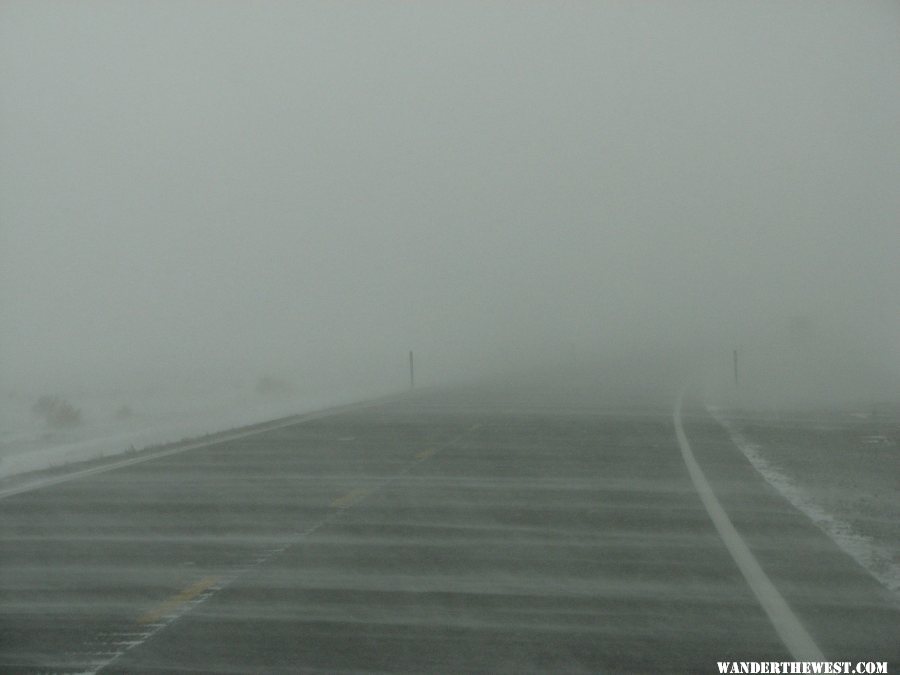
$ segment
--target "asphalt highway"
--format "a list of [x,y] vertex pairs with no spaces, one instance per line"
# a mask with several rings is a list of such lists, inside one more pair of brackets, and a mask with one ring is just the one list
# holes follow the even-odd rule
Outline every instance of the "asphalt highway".
[[[714,526],[685,465],[673,424],[671,399],[647,406],[604,401],[575,392],[566,398],[499,388],[434,391],[345,411],[0,498],[0,672],[271,673],[322,672],[716,672],[717,660],[789,661],[793,657]],[[760,478],[713,419],[689,399],[685,408],[684,431],[715,495],[759,565],[829,661],[889,661],[893,673],[900,661],[900,608],[894,598]]]

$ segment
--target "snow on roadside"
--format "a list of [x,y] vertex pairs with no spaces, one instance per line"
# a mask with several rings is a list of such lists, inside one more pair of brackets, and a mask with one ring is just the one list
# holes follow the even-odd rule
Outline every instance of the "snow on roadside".
[[[0,438],[0,479],[125,453],[227,430],[368,399],[386,393],[382,391],[369,390],[337,393],[326,395],[268,400],[252,396],[227,395],[215,400],[180,399],[166,401],[165,405],[149,400],[145,401],[145,408],[128,420],[111,421],[100,419],[95,414],[83,427],[62,433],[49,433],[36,425],[22,410],[9,412],[4,416],[3,434]],[[89,402],[96,408],[112,409],[115,400]]]
[[896,561],[889,547],[874,539],[857,531],[850,523],[855,514],[847,513],[838,515],[830,512],[806,489],[779,467],[764,456],[764,446],[749,440],[735,421],[727,417],[722,409],[708,404],[706,409],[728,433],[735,444],[764,478],[771,485],[795,507],[805,514],[839,546],[890,591],[900,596],[900,565]]

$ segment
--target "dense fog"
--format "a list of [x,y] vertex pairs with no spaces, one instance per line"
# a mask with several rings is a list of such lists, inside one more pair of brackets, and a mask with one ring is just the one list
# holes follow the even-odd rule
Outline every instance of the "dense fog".
[[419,383],[436,384],[541,366],[657,362],[680,376],[712,370],[719,387],[727,387],[736,348],[748,392],[803,402],[896,400],[900,373],[900,189],[900,6],[892,2],[631,3],[627,2],[357,2],[7,2],[0,8],[0,375],[6,392],[32,397],[98,389],[127,390],[231,386],[398,390],[407,384],[407,351],[415,350]]
[[900,499],[900,4],[894,0],[655,0],[0,0],[0,672],[341,673],[358,672],[896,672],[900,657]]

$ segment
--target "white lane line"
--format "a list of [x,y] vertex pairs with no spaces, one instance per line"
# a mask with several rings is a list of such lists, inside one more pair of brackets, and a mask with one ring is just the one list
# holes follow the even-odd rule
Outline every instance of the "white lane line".
[[310,421],[343,413],[377,406],[401,398],[402,395],[390,396],[366,402],[346,405],[315,412],[298,415],[286,421],[276,422],[245,431],[237,431],[233,433],[220,435],[213,439],[199,441],[157,452],[146,451],[141,456],[113,462],[96,467],[74,471],[63,475],[33,480],[21,485],[0,490],[0,499],[2,499],[42,488],[150,461],[200,448],[211,446],[305,423]]
[[692,481],[708,513],[725,545],[785,646],[796,661],[826,661],[824,655],[762,568],[735,528],[718,500],[693,454],[682,425],[682,403],[685,392],[684,388],[677,397],[673,416],[678,443]]

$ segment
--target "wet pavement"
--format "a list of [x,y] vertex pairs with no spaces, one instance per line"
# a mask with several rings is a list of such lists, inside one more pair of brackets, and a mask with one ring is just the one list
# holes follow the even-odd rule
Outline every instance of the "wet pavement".
[[[499,390],[463,389],[425,392],[175,454],[0,499],[0,672],[48,672],[716,672],[716,661],[791,659],[712,524],[685,469],[673,428],[671,406],[612,405],[577,396],[562,400]],[[684,425],[698,462],[742,538],[829,660],[899,661],[900,612],[895,599],[764,482],[701,406],[688,404]]]

